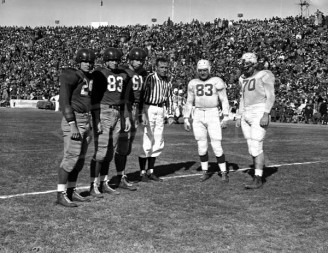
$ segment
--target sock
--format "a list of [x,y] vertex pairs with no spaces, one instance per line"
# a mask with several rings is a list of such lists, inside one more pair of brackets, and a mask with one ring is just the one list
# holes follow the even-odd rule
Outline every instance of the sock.
[[223,153],[220,157],[216,157],[218,164],[219,167],[221,172],[225,172],[227,171],[226,167],[225,156]]
[[67,188],[75,188],[76,186],[76,182],[67,182]]
[[57,191],[60,192],[66,192],[66,184],[58,184],[57,187]]
[[202,171],[206,171],[204,172],[208,171],[208,161],[204,162],[201,162],[201,167]]
[[146,164],[147,160],[147,158],[143,157],[139,157],[139,161],[140,171],[145,171]]
[[263,175],[263,170],[259,169],[255,169],[255,176],[259,176],[262,177]]
[[148,171],[151,175],[154,171],[154,166],[156,159],[156,157],[148,157]]

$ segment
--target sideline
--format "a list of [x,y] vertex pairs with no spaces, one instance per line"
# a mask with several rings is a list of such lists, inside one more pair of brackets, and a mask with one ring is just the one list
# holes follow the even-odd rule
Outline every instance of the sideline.
[[[18,197],[34,195],[39,195],[57,192],[57,190],[48,190],[50,191],[37,192],[25,193],[10,195],[6,195],[0,196],[0,199],[6,199]],[[279,164],[267,166],[270,167],[279,167],[286,166],[303,165],[321,163],[327,163],[328,161],[328,160],[325,160],[321,161],[316,161],[297,163],[293,163]],[[202,175],[202,173],[193,173],[195,174],[190,174],[174,176],[166,177],[160,177],[164,180],[174,179],[179,178],[184,178],[198,176]],[[245,167],[237,170],[228,170],[231,172],[241,172],[246,171],[250,169],[249,167]],[[82,186],[80,187],[75,188],[79,190],[90,188],[89,187],[89,186]]]

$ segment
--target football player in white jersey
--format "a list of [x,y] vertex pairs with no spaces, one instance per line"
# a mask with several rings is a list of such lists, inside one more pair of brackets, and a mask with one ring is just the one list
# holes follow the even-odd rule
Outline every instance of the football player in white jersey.
[[[222,137],[222,133],[221,128],[226,128],[227,126],[229,105],[226,90],[226,84],[220,77],[211,77],[210,74],[211,68],[209,60],[198,60],[197,67],[198,78],[191,80],[188,85],[187,96],[187,100],[184,109],[184,126],[186,131],[191,131],[191,124],[189,120],[193,106],[195,106],[192,125],[194,136],[197,142],[198,148],[198,153],[200,157],[201,164],[201,168],[204,173],[201,178],[201,182],[210,178],[211,174],[208,170],[208,134],[210,138],[211,145],[217,160],[221,173],[222,181],[227,182],[229,181],[225,158],[221,143]],[[219,107],[219,98],[222,105],[222,109],[224,117],[222,121],[220,119],[218,105]]]
[[237,117],[236,124],[237,127],[241,127],[248,146],[249,153],[252,157],[255,170],[255,175],[252,182],[245,185],[245,189],[255,189],[259,188],[264,184],[262,179],[263,175],[264,162],[263,143],[269,123],[270,112],[275,100],[274,84],[275,78],[272,72],[268,70],[263,70],[259,69],[257,58],[254,53],[246,53],[242,55],[241,72],[242,74],[239,79],[239,83],[241,90],[241,95]]

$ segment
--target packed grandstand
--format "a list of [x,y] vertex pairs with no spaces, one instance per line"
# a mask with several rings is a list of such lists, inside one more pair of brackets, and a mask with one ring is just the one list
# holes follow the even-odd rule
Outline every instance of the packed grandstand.
[[327,105],[328,71],[327,66],[328,56],[328,19],[323,14],[319,22],[315,16],[305,17],[300,16],[283,18],[276,17],[263,20],[245,20],[231,21],[218,18],[211,22],[203,23],[197,20],[187,23],[174,23],[169,20],[163,23],[150,26],[144,25],[134,25],[122,27],[116,26],[107,26],[96,28],[85,26],[68,27],[62,26],[50,27],[0,27],[0,41],[2,46],[0,50],[0,69],[1,105],[5,107],[10,99],[47,100],[59,94],[58,78],[62,69],[71,66],[75,66],[74,56],[77,49],[84,47],[93,48],[98,57],[95,65],[101,65],[101,55],[106,48],[111,46],[121,48],[124,54],[123,64],[128,51],[135,46],[147,49],[148,55],[145,67],[150,73],[156,57],[161,56],[169,57],[171,64],[171,76],[173,86],[185,92],[189,80],[195,76],[195,66],[197,61],[202,58],[209,59],[212,64],[212,74],[219,76],[224,79],[228,86],[228,94],[232,111],[237,104],[239,95],[238,82],[239,73],[238,60],[245,51],[255,52],[265,68],[270,69],[276,77],[276,103],[272,112],[272,119],[284,122],[327,123]]

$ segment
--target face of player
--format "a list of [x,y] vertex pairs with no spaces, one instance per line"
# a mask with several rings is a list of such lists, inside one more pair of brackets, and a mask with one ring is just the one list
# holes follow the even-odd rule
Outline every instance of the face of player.
[[144,61],[138,60],[130,60],[130,64],[134,70],[140,69],[143,65],[144,63]]
[[243,60],[240,67],[242,75],[246,76],[244,77],[248,77],[252,76],[255,70],[254,65],[254,63],[250,62],[245,62],[247,61]]
[[80,69],[84,72],[89,72],[93,69],[94,63],[90,62],[81,62],[80,65]]
[[199,69],[198,71],[198,75],[201,80],[207,80],[209,77],[210,76],[209,69]]
[[107,62],[106,61],[106,65],[108,68],[114,70],[112,69],[117,69],[119,61],[117,60],[111,60]]
[[162,77],[166,77],[168,73],[168,63],[166,62],[158,62],[157,69],[156,67],[156,71],[158,75],[158,76]]

